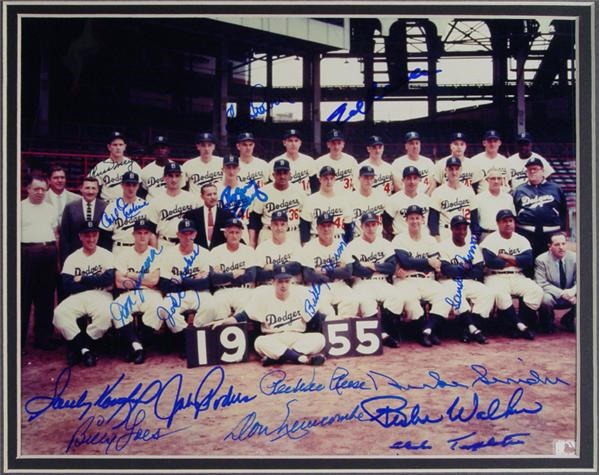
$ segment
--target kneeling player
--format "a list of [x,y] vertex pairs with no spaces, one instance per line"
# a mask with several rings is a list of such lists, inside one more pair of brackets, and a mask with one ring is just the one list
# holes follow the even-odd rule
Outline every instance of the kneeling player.
[[257,352],[262,358],[262,364],[266,366],[288,361],[302,364],[321,365],[325,360],[324,355],[320,353],[325,345],[325,337],[320,333],[306,333],[306,323],[313,318],[318,318],[316,312],[314,316],[305,310],[306,302],[309,297],[307,290],[300,286],[291,286],[292,277],[285,265],[277,265],[275,269],[274,282],[273,286],[267,286],[257,289],[253,299],[245,307],[244,311],[224,320],[214,322],[213,327],[223,324],[247,321],[248,318],[260,322],[263,335],[257,338],[254,345]]
[[[82,359],[85,366],[90,367],[96,365],[96,357],[92,350],[92,341],[101,338],[111,325],[110,306],[112,302],[112,296],[109,290],[113,287],[114,275],[114,263],[112,253],[98,246],[99,230],[95,222],[85,221],[80,229],[79,237],[83,246],[67,257],[62,272],[62,280],[63,288],[68,297],[57,306],[54,312],[53,324],[68,342],[67,361],[70,367]],[[85,315],[89,316],[91,320],[84,332],[81,332],[76,320]]]

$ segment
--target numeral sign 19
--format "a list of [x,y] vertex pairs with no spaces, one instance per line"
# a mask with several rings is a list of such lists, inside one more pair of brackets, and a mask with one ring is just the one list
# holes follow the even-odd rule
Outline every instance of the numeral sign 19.
[[217,327],[216,329],[202,328],[186,328],[186,337],[187,367],[191,368],[199,366],[241,362],[248,360],[248,341],[246,323],[237,323],[239,324]]
[[323,324],[323,333],[326,339],[326,345],[325,349],[329,357],[363,356],[376,355],[382,354],[381,330],[380,321],[376,316],[371,318],[353,318],[340,320],[326,321]]

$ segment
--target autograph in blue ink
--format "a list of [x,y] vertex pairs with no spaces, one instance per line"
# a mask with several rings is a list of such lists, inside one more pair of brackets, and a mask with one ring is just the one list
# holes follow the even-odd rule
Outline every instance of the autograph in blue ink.
[[123,304],[115,301],[111,302],[110,307],[110,311],[112,319],[124,323],[128,319],[132,312],[134,307],[138,304],[136,298],[138,298],[140,303],[144,303],[145,299],[141,285],[145,275],[149,272],[150,266],[154,261],[157,256],[161,254],[163,250],[163,245],[158,249],[150,248],[150,252],[144,261],[137,279],[130,284],[126,282],[123,286],[128,287],[128,290],[133,290],[133,294],[128,295]]
[[[346,113],[348,106],[347,101],[341,104],[324,120],[328,121],[332,121],[344,123],[349,121],[353,117],[359,114],[362,115],[366,115],[365,104],[364,100],[360,100],[355,103],[354,108],[350,110]],[[377,86],[377,82],[373,82],[373,91],[379,91],[381,92],[373,97],[375,101],[381,99],[390,91],[388,90],[393,86],[390,84],[381,88]],[[408,77],[409,81],[420,77],[429,75],[428,71],[417,68],[409,72]],[[442,71],[443,70],[436,70],[436,74]]]
[[456,449],[474,452],[487,447],[500,447],[505,448],[514,445],[522,445],[526,442],[518,438],[530,436],[530,433],[514,433],[505,435],[501,440],[496,440],[495,436],[491,436],[486,440],[482,440],[465,444],[459,444],[460,442],[470,438],[477,434],[477,432],[471,432],[468,434],[455,438],[447,440],[451,450],[455,451]]
[[263,191],[262,191],[254,180],[250,179],[248,183],[242,187],[237,187],[234,189],[228,186],[223,190],[220,197],[220,201],[224,209],[231,211],[235,217],[240,218],[249,207],[255,199],[257,199],[262,202],[266,202],[268,199],[268,195]]
[[112,426],[113,430],[134,425],[140,409],[151,408],[153,416],[160,421],[166,421],[166,429],[170,429],[178,413],[192,409],[194,421],[203,413],[225,409],[231,406],[248,404],[256,398],[256,394],[247,394],[235,390],[232,384],[225,389],[225,370],[220,366],[215,366],[209,370],[199,382],[195,390],[187,393],[182,393],[183,375],[178,373],[165,380],[155,379],[145,386],[139,382],[131,391],[120,386],[126,377],[124,373],[111,384],[107,384],[101,394],[95,398],[91,397],[86,389],[76,396],[71,398],[63,397],[69,385],[71,374],[70,368],[63,369],[56,379],[52,394],[48,396],[41,395],[32,397],[24,403],[28,423],[42,416],[48,411],[80,411],[79,420],[83,420],[92,409],[110,412],[104,417],[103,425],[110,423],[118,416],[123,419]]
[[[255,106],[252,102],[250,105],[249,117],[252,119],[259,117],[267,113],[268,110],[284,102],[283,101],[277,100],[268,103],[262,102]],[[233,104],[230,104],[226,110],[226,116],[229,118],[236,118],[236,112]],[[253,84],[252,89],[260,88],[264,88],[265,86],[259,83],[258,83],[254,85]],[[289,100],[285,102],[291,104],[295,104],[295,100]]]
[[[445,302],[452,306],[456,310],[460,309],[462,302],[462,293],[464,285],[463,279],[459,278],[454,278],[453,280],[456,284],[457,289],[452,299],[445,297]],[[477,240],[475,236],[471,236],[471,239],[468,251],[466,256],[454,255],[457,262],[463,261],[463,265],[472,265],[472,261],[474,256],[477,245]]]
[[112,213],[104,212],[101,219],[101,224],[107,227],[111,226],[116,221],[120,219],[126,220],[137,215],[141,210],[149,205],[149,202],[145,201],[141,203],[127,203],[120,197],[116,199],[114,209]]
[[432,446],[430,445],[428,440],[421,441],[420,443],[415,445],[411,440],[403,441],[396,441],[396,442],[389,446],[390,449],[394,449],[399,450],[397,449],[414,450],[431,450]]
[[107,423],[105,418],[101,416],[91,416],[87,417],[71,436],[65,451],[67,453],[81,446],[92,445],[104,445],[104,453],[108,455],[112,448],[116,452],[120,452],[133,442],[139,442],[144,443],[161,439],[178,432],[185,430],[190,426],[166,432],[161,428],[155,430],[147,429],[142,426],[146,412],[141,408],[136,414],[131,423],[129,422],[124,425],[124,432],[119,431],[115,432],[111,430]]

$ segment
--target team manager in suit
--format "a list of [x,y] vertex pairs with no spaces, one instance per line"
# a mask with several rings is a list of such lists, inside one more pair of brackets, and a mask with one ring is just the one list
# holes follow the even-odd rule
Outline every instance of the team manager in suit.
[[[104,212],[106,205],[104,201],[98,198],[99,188],[99,183],[95,177],[85,177],[80,188],[81,197],[65,206],[61,220],[60,233],[60,239],[59,243],[61,264],[63,264],[67,257],[82,246],[79,237],[79,232],[83,223],[91,216],[91,220],[97,223],[100,221]],[[106,237],[102,238],[98,244],[106,249],[110,250]]]
[[228,219],[233,218],[233,215],[228,211],[218,206],[219,200],[215,184],[206,184],[201,187],[201,195],[204,205],[199,208],[186,212],[184,217],[193,221],[198,230],[195,243],[204,248],[210,250],[219,245],[225,243],[225,237],[222,229]]
[[576,254],[566,249],[566,237],[564,233],[559,232],[549,236],[548,251],[541,254],[535,259],[535,280],[542,288],[544,293],[540,310],[540,324],[549,332],[555,331],[553,309],[570,309],[561,319],[562,326],[569,331],[575,332],[574,320],[576,313]]

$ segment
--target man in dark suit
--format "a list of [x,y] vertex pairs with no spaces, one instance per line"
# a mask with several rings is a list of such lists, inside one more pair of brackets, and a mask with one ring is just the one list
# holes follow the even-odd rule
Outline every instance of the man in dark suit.
[[[81,242],[79,238],[79,231],[83,223],[87,220],[91,220],[98,223],[103,215],[106,205],[106,203],[97,197],[99,192],[99,184],[96,178],[88,176],[84,178],[80,189],[81,197],[65,206],[61,222],[60,231],[60,242],[59,240],[61,265],[62,265],[68,256],[81,247]],[[110,250],[107,240],[101,236],[100,246]]]
[[567,330],[573,332],[575,331],[574,319],[576,314],[576,254],[566,249],[566,237],[564,233],[558,232],[550,236],[548,246],[549,250],[535,258],[535,281],[543,288],[544,293],[540,310],[540,322],[543,329],[550,333],[555,331],[553,309],[570,309],[561,319],[562,326]]
[[233,215],[228,211],[218,206],[219,200],[215,184],[206,184],[201,187],[201,197],[204,203],[202,207],[186,212],[184,217],[193,221],[198,232],[195,241],[195,243],[204,248],[210,250],[219,245],[225,243],[225,237],[222,229],[228,219],[233,218]]

